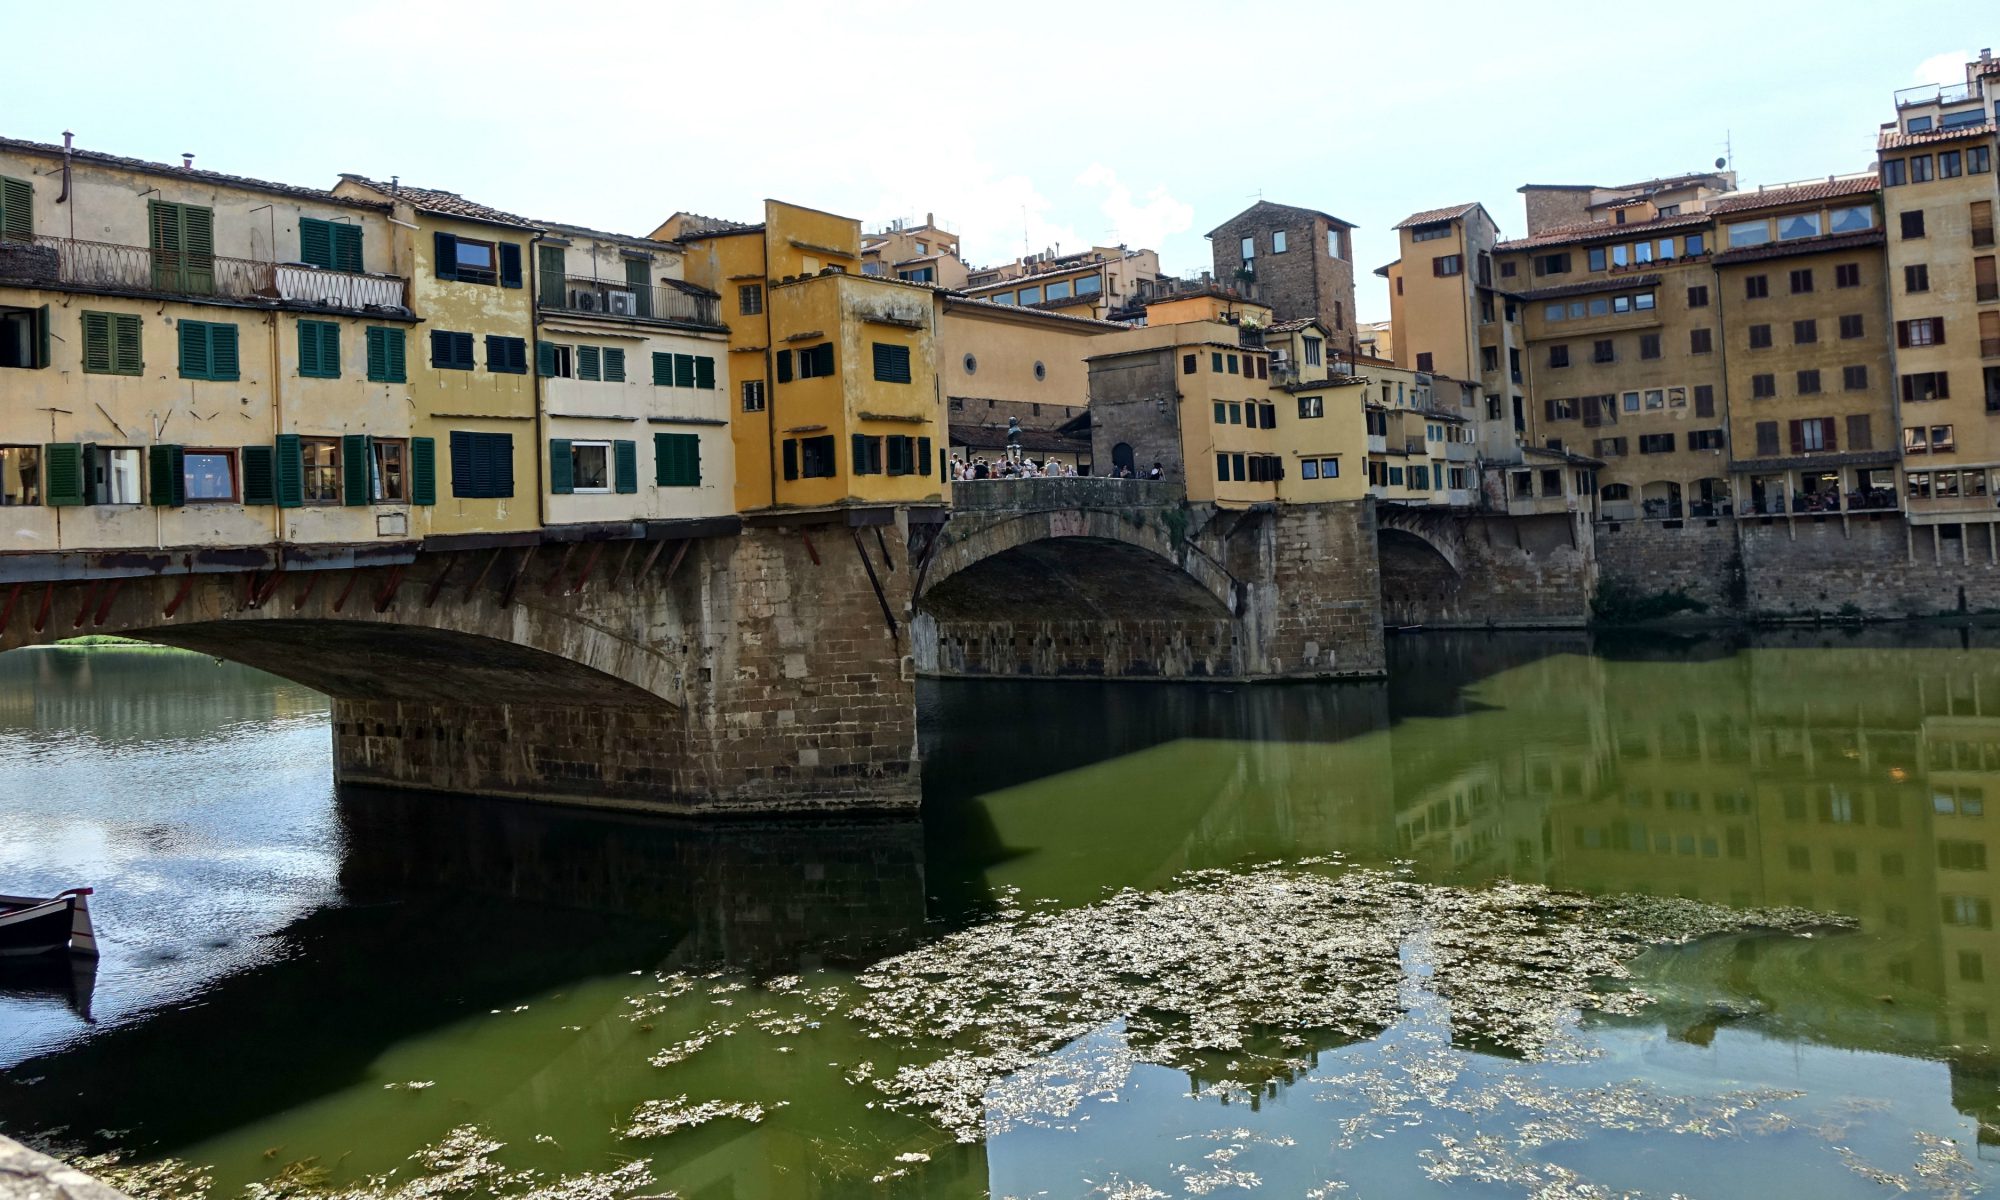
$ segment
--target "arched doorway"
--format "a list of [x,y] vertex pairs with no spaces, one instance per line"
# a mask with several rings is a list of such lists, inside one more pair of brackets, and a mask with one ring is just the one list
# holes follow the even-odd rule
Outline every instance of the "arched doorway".
[[1112,474],[1120,474],[1135,467],[1135,458],[1133,449],[1128,443],[1120,442],[1115,445],[1112,452]]

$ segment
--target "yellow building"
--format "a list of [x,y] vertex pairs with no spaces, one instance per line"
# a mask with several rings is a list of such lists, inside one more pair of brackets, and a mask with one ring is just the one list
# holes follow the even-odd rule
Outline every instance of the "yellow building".
[[[1216,290],[1207,295],[1182,294],[1147,309],[1147,325],[1105,335],[1089,360],[1094,458],[1112,469],[1128,467],[1144,478],[1157,463],[1166,479],[1184,482],[1189,499],[1233,508],[1280,501],[1303,503],[1356,499],[1365,494],[1364,440],[1359,393],[1318,367],[1311,372],[1272,369],[1274,353],[1266,344],[1269,310]],[[1301,354],[1308,326],[1287,331],[1286,358]]]
[[934,214],[927,214],[921,224],[897,219],[878,232],[864,235],[861,250],[861,274],[900,279],[908,282],[929,283],[952,289],[964,288],[968,280],[968,269],[960,254],[958,235],[937,225]]
[[954,458],[983,456],[991,460],[1007,456],[1007,422],[1016,420],[1023,431],[1022,453],[1040,462],[1052,459],[1088,473],[1093,465],[1087,428],[1070,437],[1059,431],[1084,414],[1090,394],[1086,360],[1100,337],[1126,326],[979,300],[940,291],[935,296],[940,388],[944,389]]
[[413,320],[406,271],[393,250],[388,204],[364,198],[38,143],[0,140],[0,509],[0,540],[10,551],[370,541],[403,537],[426,524],[437,488],[428,431],[413,428],[404,365]]
[[1706,210],[1715,222],[1715,310],[1726,387],[1728,435],[1711,453],[1721,462],[1728,447],[1736,512],[1761,515],[1888,510],[1896,507],[1896,415],[1883,325],[1887,296],[1877,181],[1870,174],[1761,189],[1711,200]]
[[529,249],[538,231],[535,222],[442,191],[342,175],[335,195],[390,205],[393,263],[410,279],[411,305],[424,322],[421,344],[405,347],[413,435],[432,439],[437,447],[437,505],[422,512],[412,535],[476,533],[531,529],[542,523],[546,488],[533,363],[534,311],[528,280]]
[[970,271],[965,287],[966,294],[998,304],[1015,305],[1081,317],[1125,321],[1140,319],[1154,284],[1161,278],[1158,254],[1153,250],[1118,247],[1098,247],[1065,255],[1056,250],[1027,255],[1010,263]]
[[722,318],[730,326],[730,377],[743,386],[762,383],[763,409],[735,414],[736,498],[739,511],[913,502],[942,502],[948,495],[942,464],[947,433],[938,385],[935,316],[930,286],[860,275],[860,228],[856,220],[767,200],[763,224],[737,225],[677,214],[652,234],[683,247],[687,281],[722,294]]
[[[683,280],[680,250],[668,243],[549,223],[536,243],[533,286],[537,311],[536,370],[542,390],[550,490],[547,518],[550,523],[711,518],[735,512],[735,453],[729,430],[738,393],[729,376],[728,328],[720,319],[718,294]],[[742,389],[740,403],[761,412],[761,389]]]
[[1985,54],[1967,64],[1963,84],[1910,89],[1896,94],[1897,120],[1883,127],[1878,140],[1886,228],[1896,399],[1900,402],[1907,506],[1912,524],[1931,525],[1930,536],[1972,534],[1967,524],[1984,524],[1977,536],[1981,553],[1994,554],[1995,522],[2000,520],[2000,432],[1992,427],[2000,405],[2000,271],[1996,271],[1994,157],[2000,147],[1992,108],[2000,78],[2000,63]]

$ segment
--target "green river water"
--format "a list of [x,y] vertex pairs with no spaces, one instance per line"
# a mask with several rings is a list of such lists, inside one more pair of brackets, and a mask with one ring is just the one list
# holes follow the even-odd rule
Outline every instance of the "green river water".
[[1535,635],[1425,635],[1393,641],[1391,683],[1326,686],[950,683],[921,688],[926,808],[912,819],[696,824],[487,801],[334,789],[324,701],[277,679],[189,654],[116,648],[25,651],[0,657],[0,891],[39,893],[90,883],[105,953],[94,978],[0,973],[0,1131],[85,1163],[139,1195],[684,1197],[1007,1196],[1971,1196],[2000,1183],[2000,937],[1994,930],[2000,791],[2000,630],[1924,628],[1630,641]]

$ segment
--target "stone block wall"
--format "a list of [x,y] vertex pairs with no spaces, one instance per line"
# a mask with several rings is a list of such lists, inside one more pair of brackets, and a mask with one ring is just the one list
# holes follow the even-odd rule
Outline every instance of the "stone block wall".
[[944,677],[1012,676],[1034,678],[1108,678],[1167,679],[1236,678],[1242,675],[1235,621],[1228,619],[1021,621],[936,621],[920,616],[918,623],[918,658],[927,672]]
[[1771,615],[1837,614],[1848,604],[1873,617],[1900,617],[2000,610],[2000,551],[1992,525],[1911,525],[1896,514],[1793,520],[1745,520],[1738,523],[1751,613]]
[[1600,576],[1607,582],[1621,584],[1644,596],[1677,590],[1710,606],[1710,615],[1730,615],[1736,611],[1736,596],[1744,581],[1735,518],[1682,520],[1679,528],[1670,528],[1675,522],[1635,521],[1596,524],[1593,532]]
[[1271,677],[1370,677],[1384,674],[1382,587],[1371,500],[1282,506],[1231,532],[1226,543],[1228,569],[1241,583],[1243,599],[1239,607],[1246,670],[1251,675]]
[[1589,526],[1574,514],[1556,513],[1515,516],[1472,516],[1420,510],[1395,510],[1385,514],[1380,541],[1383,618],[1392,624],[1434,627],[1576,627],[1587,622],[1598,569]]

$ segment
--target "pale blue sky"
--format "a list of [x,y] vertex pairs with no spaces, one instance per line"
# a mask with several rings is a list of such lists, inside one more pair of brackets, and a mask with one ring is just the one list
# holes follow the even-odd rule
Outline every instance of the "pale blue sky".
[[641,233],[678,208],[752,220],[767,195],[860,217],[866,226],[931,212],[962,234],[968,257],[981,262],[1058,244],[1153,244],[1176,273],[1208,266],[1206,232],[1262,194],[1355,221],[1363,317],[1387,316],[1374,268],[1395,255],[1391,225],[1414,210],[1480,199],[1509,233],[1521,232],[1521,182],[1621,182],[1708,166],[1730,135],[1744,185],[1864,169],[1896,88],[1957,79],[1963,56],[2000,43],[2000,9],[1967,0],[1904,4],[1689,1],[1656,9],[1612,4],[1099,3],[633,4],[579,0],[443,5],[401,0],[311,6],[183,0],[168,19],[156,5],[0,3],[13,53],[0,86],[0,134],[54,142],[68,128],[90,149],[169,161],[190,150],[204,168],[325,186],[346,170],[448,189],[531,216]]

